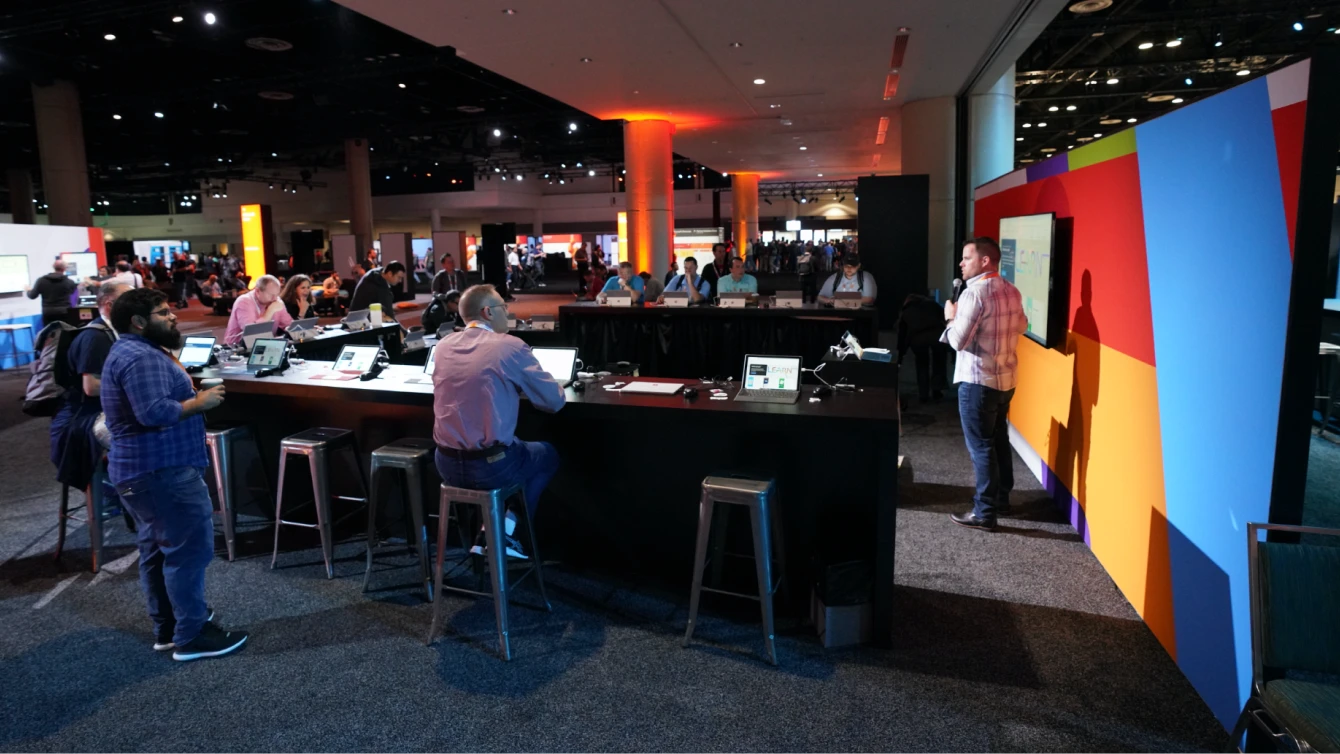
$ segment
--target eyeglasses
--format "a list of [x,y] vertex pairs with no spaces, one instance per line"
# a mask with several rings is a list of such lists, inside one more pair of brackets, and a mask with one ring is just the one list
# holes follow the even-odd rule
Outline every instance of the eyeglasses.
[[150,316],[171,317],[175,317],[175,315],[170,308],[165,308],[161,309],[157,309],[150,312]]

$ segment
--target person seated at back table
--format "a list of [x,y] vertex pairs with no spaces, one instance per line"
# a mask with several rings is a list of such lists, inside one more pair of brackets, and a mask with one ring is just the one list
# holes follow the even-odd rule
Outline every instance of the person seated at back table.
[[436,295],[444,295],[452,290],[463,291],[467,288],[465,272],[456,268],[454,255],[448,253],[441,256],[441,268],[434,277],[431,284],[431,294]]
[[281,291],[280,298],[284,303],[286,311],[295,320],[307,318],[316,315],[312,312],[313,304],[310,279],[307,275],[298,274],[291,277],[286,281]]
[[820,304],[831,305],[837,293],[859,292],[862,296],[861,303],[865,306],[873,305],[877,297],[878,289],[873,275],[862,270],[859,257],[854,253],[849,253],[843,260],[842,272],[833,274],[825,281],[818,294]]
[[[700,304],[709,303],[711,299],[711,287],[709,282],[698,274],[698,267],[696,258],[689,256],[684,259],[684,273],[676,276],[666,285],[665,292],[688,292],[690,304]],[[657,303],[664,303],[664,295],[658,298]]]
[[288,327],[293,321],[280,297],[281,287],[278,279],[270,274],[259,277],[253,290],[238,297],[234,304],[224,338],[224,344],[235,345],[242,342],[243,333],[247,325],[269,321],[273,322],[277,331]]
[[654,278],[649,272],[644,271],[637,274],[642,279],[644,284],[644,301],[649,302],[654,302],[659,300],[664,290],[664,285],[661,281]]
[[745,261],[738,257],[731,257],[731,273],[718,281],[718,294],[733,293],[758,293],[758,284],[756,278],[744,271]]
[[392,288],[404,282],[406,275],[405,265],[397,261],[391,261],[384,268],[370,270],[360,279],[350,301],[349,308],[352,312],[367,309],[374,303],[381,305],[384,318],[393,318],[395,298]]
[[[443,481],[451,486],[482,490],[495,489],[521,483],[524,487],[527,514],[532,524],[541,494],[558,469],[559,457],[553,445],[543,442],[525,442],[514,437],[522,392],[535,408],[551,414],[565,406],[565,391],[541,366],[525,342],[508,335],[507,307],[491,285],[475,285],[463,294],[460,301],[465,328],[442,339],[435,350],[433,379],[435,462]],[[507,556],[522,559],[529,557],[514,535],[516,516],[510,509],[506,514],[504,538]],[[478,541],[471,552],[482,554],[484,546]]]
[[450,323],[454,329],[459,330],[463,328],[465,323],[460,313],[460,300],[462,295],[460,291],[452,290],[444,295],[436,296],[425,310],[421,318],[421,325],[426,334],[434,334],[445,324]]
[[598,298],[599,302],[603,304],[607,301],[607,293],[622,290],[630,292],[632,296],[632,305],[641,305],[645,288],[642,278],[633,274],[633,265],[629,262],[621,262],[618,267],[618,275],[607,280]]

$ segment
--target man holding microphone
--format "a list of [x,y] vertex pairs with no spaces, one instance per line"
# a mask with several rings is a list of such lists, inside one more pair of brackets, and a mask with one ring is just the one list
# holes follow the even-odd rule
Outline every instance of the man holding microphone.
[[202,473],[207,465],[204,412],[219,405],[225,398],[222,384],[196,392],[189,376],[169,351],[180,348],[183,339],[164,293],[143,287],[122,294],[112,307],[112,326],[119,335],[102,368],[101,397],[107,426],[112,439],[108,456],[109,478],[137,525],[140,579],[156,634],[155,651],[174,650],[173,659],[183,661],[226,655],[244,645],[249,635],[240,631],[225,631],[209,620],[213,617],[204,597],[205,570],[214,552],[213,507]]
[[1020,291],[999,275],[1000,249],[993,239],[981,236],[964,244],[960,266],[965,284],[956,301],[945,302],[946,329],[940,339],[958,352],[953,380],[958,384],[959,411],[967,448],[974,467],[976,482],[973,511],[950,517],[958,525],[990,531],[995,529],[998,514],[1009,513],[1009,495],[1014,485],[1011,448],[1008,435],[1007,416],[1017,379],[1017,343],[1027,328]]

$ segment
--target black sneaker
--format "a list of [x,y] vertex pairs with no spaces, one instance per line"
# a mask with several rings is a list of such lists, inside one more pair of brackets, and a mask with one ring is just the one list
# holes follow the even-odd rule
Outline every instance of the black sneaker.
[[240,648],[249,639],[246,631],[225,631],[212,622],[206,622],[199,635],[189,642],[177,648],[173,653],[173,659],[182,662],[200,659],[224,656]]
[[955,523],[961,526],[986,531],[994,531],[997,523],[993,520],[983,519],[978,517],[970,511],[961,515],[955,515],[951,514],[950,518]]
[[[175,630],[175,624],[167,625],[157,634],[155,643],[153,646],[154,651],[164,651],[175,648],[173,641],[173,637]],[[212,607],[207,606],[208,616],[207,614],[206,622],[214,621],[216,613]]]
[[[523,560],[528,560],[529,556],[525,551],[520,541],[511,535],[505,535],[505,549],[507,557]],[[484,542],[484,536],[481,531],[476,540],[475,544],[470,548],[470,554],[480,556],[487,554],[487,547]]]

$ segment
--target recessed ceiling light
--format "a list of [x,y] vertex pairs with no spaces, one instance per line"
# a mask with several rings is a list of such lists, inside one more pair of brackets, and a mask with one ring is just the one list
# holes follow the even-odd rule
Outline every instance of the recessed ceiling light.
[[121,120],[122,118],[123,117],[118,114],[113,114],[112,118],[115,120]]
[[164,118],[164,113],[155,111],[153,114],[155,116],[153,117],[161,119]]
[[1182,38],[1178,38],[1169,41],[1166,43],[1166,47],[1173,48],[1180,46],[1182,43]]
[[1120,119],[1104,119],[1100,121],[1100,124],[1105,125],[1113,125],[1122,123]]
[[104,35],[104,39],[108,41],[116,41],[116,34],[109,33]]
[[1016,137],[1016,142],[1020,142],[1024,140],[1024,138],[1022,137]]
[[1241,76],[1246,76],[1250,74],[1250,71],[1247,69],[1242,69],[1237,71],[1236,75]]
[[1030,123],[1023,123],[1022,126],[1024,128],[1029,128],[1033,125]]
[[1040,151],[1044,153],[1049,153],[1054,152],[1057,150],[1055,148],[1047,147],[1049,148],[1044,148],[1040,150]]
[[592,59],[588,57],[582,57],[581,59],[580,57],[580,62],[587,63],[588,63],[592,62]]
[[1115,85],[1119,83],[1119,79],[1115,78],[1110,78],[1105,81],[1109,85]]
[[1127,120],[1127,123],[1135,123],[1137,122],[1137,118],[1132,117]]
[[1041,122],[1036,125],[1040,128],[1044,128],[1048,125],[1044,122]]
[[823,177],[824,174],[822,173],[817,173],[817,177]]
[[509,9],[504,9],[502,12],[507,15],[514,15],[518,12],[514,9],[513,9],[507,8]]
[[500,129],[494,129],[492,133],[494,137],[501,137],[502,133]]
[[808,147],[804,146],[800,146],[799,149],[801,151],[806,151]]
[[782,106],[779,104],[770,104],[769,107],[773,109],[779,108]]
[[1067,112],[1068,111],[1075,111],[1078,107],[1074,105],[1070,105],[1066,107]]
[[1052,106],[1048,108],[1049,113],[1050,112],[1056,112],[1060,109],[1059,108],[1058,106]]
[[761,78],[757,78],[752,81],[756,85],[762,85],[766,83],[767,82],[763,79]]
[[404,89],[408,86],[404,83],[399,83],[398,88]]
[[571,131],[575,131],[579,128],[575,122],[570,122],[568,125],[568,130]]
[[1184,102],[1183,98],[1178,97],[1180,98],[1175,98],[1170,102],[1173,104],[1179,104],[1183,102]]
[[733,48],[738,48],[742,47],[742,43],[737,41],[738,42],[733,42],[729,45]]
[[210,12],[204,13],[203,19],[207,25],[211,25],[215,24],[217,19],[214,13]]
[[1145,42],[1138,45],[1138,49],[1143,50],[1151,49],[1155,45],[1151,42]]
[[180,23],[184,21],[184,17],[178,15],[171,18],[173,23]]
[[1097,139],[1102,137],[1102,134],[1100,133],[1095,133],[1093,138]]

